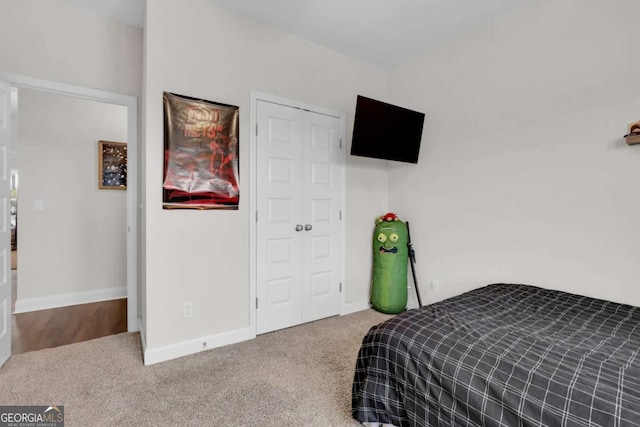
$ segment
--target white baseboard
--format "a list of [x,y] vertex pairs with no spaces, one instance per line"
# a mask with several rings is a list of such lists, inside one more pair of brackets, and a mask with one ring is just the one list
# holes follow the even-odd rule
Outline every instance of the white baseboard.
[[[150,365],[170,360],[204,351],[256,338],[255,332],[252,328],[248,327],[235,330],[206,336],[163,346],[149,348],[147,345],[142,325],[140,323],[140,329],[145,365]],[[345,315],[368,309],[370,309],[368,299],[351,303],[346,303],[343,305],[341,315]]]
[[365,310],[370,308],[369,301],[365,299],[365,300],[358,301],[350,303],[346,303],[342,305],[341,315],[346,315],[360,311]]
[[151,348],[144,346],[144,365],[150,365],[166,361],[193,354],[215,348],[237,343],[255,338],[255,331],[248,327],[231,331],[215,334],[168,345]]
[[74,292],[63,294],[40,297],[20,298],[16,299],[14,314],[24,313],[28,312],[63,307],[73,305],[90,303],[125,298],[127,297],[127,286],[80,292]]

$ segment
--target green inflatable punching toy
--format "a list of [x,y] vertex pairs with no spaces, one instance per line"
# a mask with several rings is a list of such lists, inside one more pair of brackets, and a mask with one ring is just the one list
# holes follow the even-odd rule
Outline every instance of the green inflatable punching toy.
[[373,266],[371,290],[371,305],[377,311],[390,314],[404,312],[407,302],[408,231],[405,223],[399,220],[395,214],[388,213],[377,218],[373,239]]

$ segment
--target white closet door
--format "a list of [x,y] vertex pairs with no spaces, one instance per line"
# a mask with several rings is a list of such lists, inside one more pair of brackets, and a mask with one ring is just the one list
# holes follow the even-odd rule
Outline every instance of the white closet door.
[[10,85],[5,80],[0,80],[0,367],[8,359],[11,353],[11,327],[12,323],[11,312],[10,252],[9,198],[10,190],[10,171],[8,165],[9,143],[10,143],[11,91]]
[[340,119],[333,117],[264,101],[257,101],[256,109],[258,129],[257,140],[257,225],[256,229],[257,271],[257,334],[265,333],[338,314],[340,306],[341,237],[340,214],[343,187],[340,171]]
[[257,206],[258,210],[257,235],[257,294],[258,298],[257,321],[257,334],[264,333],[302,323],[302,241],[304,233],[301,229],[302,223],[302,207],[300,201],[301,190],[302,126],[302,118],[300,110],[266,102],[258,101],[256,110],[258,127],[257,146],[257,183],[258,187]]
[[340,268],[341,264],[340,241],[340,204],[342,189],[339,166],[340,123],[338,118],[312,112],[304,111],[302,129],[304,145],[302,165],[302,198],[305,227],[303,245],[303,280],[302,303],[303,323],[338,314],[340,305]]

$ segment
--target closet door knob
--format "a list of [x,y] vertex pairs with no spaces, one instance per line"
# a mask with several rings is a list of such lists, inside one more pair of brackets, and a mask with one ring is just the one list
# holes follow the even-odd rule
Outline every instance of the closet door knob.
[[310,224],[306,224],[304,227],[305,230],[308,231],[312,230],[312,225]]
[[301,224],[297,224],[295,228],[296,232],[299,232],[303,230],[303,226]]

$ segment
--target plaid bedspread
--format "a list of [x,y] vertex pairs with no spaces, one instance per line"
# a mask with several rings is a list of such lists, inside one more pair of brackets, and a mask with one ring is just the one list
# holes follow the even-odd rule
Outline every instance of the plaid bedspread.
[[352,395],[352,414],[359,422],[374,422],[408,426],[640,426],[640,308],[557,291],[522,285],[497,284],[481,288],[441,302],[406,312],[372,328],[364,338],[357,360]]

